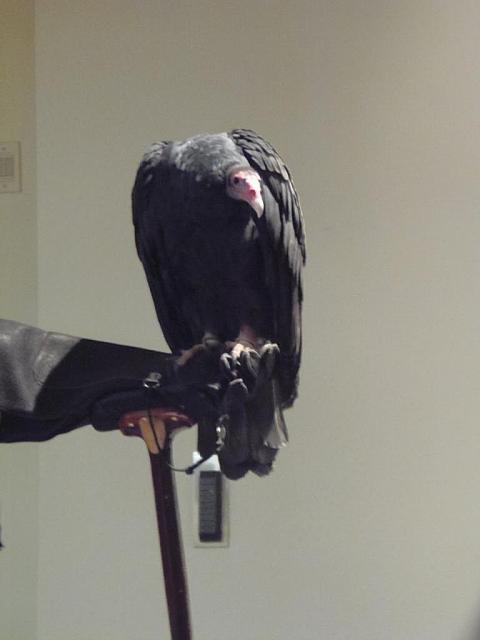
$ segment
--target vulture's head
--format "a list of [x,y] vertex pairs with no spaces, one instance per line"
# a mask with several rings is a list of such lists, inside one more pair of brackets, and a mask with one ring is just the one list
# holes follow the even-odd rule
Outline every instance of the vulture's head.
[[262,181],[259,174],[250,165],[245,157],[239,150],[229,136],[225,134],[203,134],[191,138],[183,142],[174,144],[172,155],[176,165],[188,180],[193,178],[196,184],[203,187],[223,190],[230,199],[246,202],[255,212],[258,217],[262,216],[264,209],[264,203],[262,193]]
[[226,192],[228,196],[236,200],[241,200],[250,205],[259,217],[263,214],[264,206],[262,195],[261,179],[257,172],[251,168],[235,167],[228,172],[226,179]]

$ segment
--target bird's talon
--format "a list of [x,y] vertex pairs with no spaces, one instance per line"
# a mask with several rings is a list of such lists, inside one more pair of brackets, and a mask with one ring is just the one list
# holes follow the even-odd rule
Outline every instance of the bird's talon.
[[201,351],[205,351],[206,347],[202,342],[193,346],[189,349],[182,351],[181,355],[177,358],[177,363],[179,366],[183,366],[187,364],[191,359]]
[[266,378],[271,378],[273,374],[276,364],[278,356],[280,352],[279,348],[277,344],[268,342],[261,348],[260,353],[260,365],[265,373]]
[[234,359],[231,355],[227,353],[223,353],[220,358],[220,365],[223,370],[224,374],[231,378],[234,377],[236,367],[236,363]]
[[242,352],[240,356],[240,364],[246,368],[251,375],[256,375],[260,359],[260,356],[257,351],[248,349]]

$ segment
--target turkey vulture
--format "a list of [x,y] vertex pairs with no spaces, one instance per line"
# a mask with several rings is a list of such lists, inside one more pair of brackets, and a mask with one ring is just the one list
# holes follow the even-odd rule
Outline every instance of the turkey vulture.
[[254,131],[237,129],[227,133],[197,135],[184,141],[154,143],[144,157],[138,170],[132,194],[133,218],[137,251],[143,264],[158,318],[166,340],[173,352],[185,351],[188,357],[199,348],[207,349],[220,343],[226,346],[234,360],[260,353],[273,342],[280,347],[273,376],[263,393],[248,405],[247,420],[258,436],[250,455],[255,462],[249,466],[259,473],[268,472],[276,450],[287,440],[282,410],[292,405],[297,394],[301,349],[302,270],[305,260],[305,244],[303,220],[299,200],[288,169],[274,148]]

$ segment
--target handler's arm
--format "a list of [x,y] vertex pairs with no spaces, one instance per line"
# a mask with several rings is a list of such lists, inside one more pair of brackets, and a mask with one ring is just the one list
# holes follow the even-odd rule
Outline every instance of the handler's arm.
[[[43,330],[7,320],[0,320],[0,442],[43,441],[81,426],[93,422],[96,404],[112,394],[126,393],[135,406],[135,392],[139,403],[144,403],[142,380],[154,371],[163,382],[171,378],[175,360],[172,355],[149,350],[93,340],[89,340]],[[104,430],[118,428],[117,424],[108,420],[108,416],[103,413],[100,428]]]

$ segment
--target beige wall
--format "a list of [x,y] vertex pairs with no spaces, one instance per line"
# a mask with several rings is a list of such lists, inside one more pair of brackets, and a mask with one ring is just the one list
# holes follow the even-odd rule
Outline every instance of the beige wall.
[[36,320],[37,246],[35,207],[34,143],[35,137],[34,90],[34,70],[33,66],[34,44],[33,40],[34,24],[34,3],[26,0],[15,2],[11,0],[2,0],[0,7],[0,141],[20,141],[22,160],[22,191],[18,193],[0,193],[0,317],[9,317],[20,321],[31,322]]
[[[22,152],[22,193],[0,194],[0,317],[36,324],[37,294],[37,238],[35,200],[35,158],[34,147],[35,131],[34,98],[34,1],[2,0],[0,4],[0,141],[20,141]],[[0,446],[0,522],[5,547],[0,553],[0,639],[5,640],[28,640],[36,638],[37,499],[38,465],[37,446],[23,444],[19,445]]]
[[[306,286],[305,355],[300,401],[288,416],[292,440],[269,479],[250,478],[231,485],[231,546],[227,549],[205,550],[192,548],[190,481],[181,477],[179,485],[196,640],[334,639],[443,640],[474,638],[480,604],[479,409],[479,210],[480,86],[478,82],[480,9],[475,2],[242,2],[84,2],[43,0],[36,5],[36,34],[39,254],[39,323],[51,329],[156,348],[164,346],[133,246],[128,199],[134,171],[144,147],[152,140],[249,125],[272,140],[288,160],[302,195],[308,230],[309,261]],[[141,444],[86,429],[40,446],[38,640],[147,639],[166,636],[167,628],[147,464]],[[179,442],[179,455],[188,456],[188,443]]]

